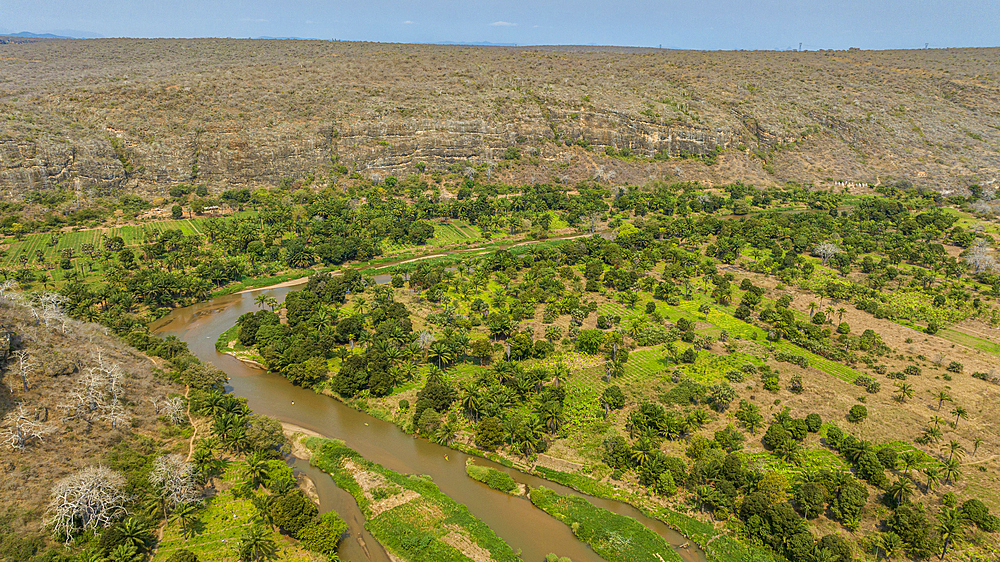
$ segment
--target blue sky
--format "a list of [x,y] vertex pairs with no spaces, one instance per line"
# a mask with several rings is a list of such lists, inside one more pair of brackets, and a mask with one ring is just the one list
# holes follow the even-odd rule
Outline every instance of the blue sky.
[[0,33],[25,31],[81,35],[85,32],[108,37],[248,37],[268,36],[392,42],[481,42],[529,44],[596,44],[701,49],[793,49],[801,43],[805,49],[860,47],[866,49],[945,47],[1000,46],[1000,2],[987,0],[623,0],[504,0],[360,0],[323,2],[316,0],[0,0]]

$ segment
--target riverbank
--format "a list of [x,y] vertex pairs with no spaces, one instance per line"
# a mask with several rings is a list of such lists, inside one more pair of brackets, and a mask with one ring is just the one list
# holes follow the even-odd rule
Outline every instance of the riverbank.
[[412,562],[456,562],[467,560],[478,562],[520,562],[519,556],[483,522],[471,515],[467,508],[446,495],[427,477],[400,474],[368,460],[339,441],[315,437],[299,439],[313,454],[312,464],[331,475],[337,485],[354,496],[367,521],[366,526],[377,540],[390,552]]
[[[585,475],[577,463],[543,454],[530,461],[513,459],[497,453],[480,449],[456,440],[444,446],[471,456],[490,461],[515,470],[522,475],[532,475],[581,493],[589,497],[613,501],[634,508],[633,518],[646,519],[638,522],[648,527],[659,524],[677,533],[681,541],[671,540],[678,552],[684,552],[683,560],[700,560],[706,558],[711,560],[726,561],[733,559],[730,555],[742,555],[751,551],[711,524],[676,511],[653,499],[609,482],[598,481]],[[374,417],[390,424],[406,435],[412,435],[404,425],[406,420],[371,405],[365,400],[347,400],[329,390],[303,389],[316,395],[330,398],[355,411]],[[309,461],[313,454],[294,436],[329,439],[339,437],[322,434],[292,423],[282,422],[285,434],[292,440],[292,456]],[[230,348],[231,340],[224,344],[219,343],[228,338],[235,338],[235,326],[220,336],[216,346],[219,352],[229,355],[252,367],[267,370],[261,364]],[[514,496],[528,497],[528,486],[522,482],[518,482],[515,490],[499,490]],[[700,553],[710,545],[713,555],[703,557]],[[542,482],[543,487],[552,485]]]

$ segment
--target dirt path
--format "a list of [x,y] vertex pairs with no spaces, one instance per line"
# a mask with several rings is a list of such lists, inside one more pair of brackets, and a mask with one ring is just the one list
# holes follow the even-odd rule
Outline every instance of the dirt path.
[[185,391],[185,398],[187,401],[187,412],[186,412],[189,422],[192,426],[193,432],[189,442],[189,452],[185,461],[190,462],[193,456],[194,446],[198,430],[191,413],[191,408],[189,398],[190,386],[188,385]]

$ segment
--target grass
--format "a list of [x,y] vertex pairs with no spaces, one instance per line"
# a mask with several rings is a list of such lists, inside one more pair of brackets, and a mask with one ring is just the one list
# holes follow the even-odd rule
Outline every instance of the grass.
[[[182,536],[179,523],[167,523],[153,560],[155,562],[163,562],[179,549],[187,549],[196,555],[200,561],[210,562],[217,561],[230,561],[236,559],[236,548],[241,535],[256,521],[256,512],[250,498],[236,497],[231,488],[206,501],[198,514],[193,534],[186,538]],[[307,551],[297,545],[289,544],[280,534],[266,527],[268,535],[278,546],[277,558],[284,561],[301,562],[310,562],[314,559]],[[223,479],[231,484],[238,483],[242,463],[231,463]]]
[[518,483],[511,476],[506,473],[490,467],[486,467],[475,465],[470,457],[465,468],[468,476],[475,480],[483,483],[493,489],[517,496],[519,489]]
[[601,498],[615,500],[632,505],[649,517],[660,520],[678,530],[686,537],[702,547],[710,561],[724,562],[750,560],[768,561],[774,559],[768,552],[741,543],[717,529],[713,525],[683,514],[666,507],[653,504],[636,495],[610,484],[604,483],[579,473],[568,473],[537,466],[534,471],[540,476],[586,494]]
[[610,562],[650,562],[681,561],[680,557],[663,538],[634,519],[596,507],[584,498],[576,496],[563,496],[542,487],[531,490],[530,499],[534,505],[570,526],[575,536],[589,545],[603,558]]
[[[471,515],[467,508],[442,493],[427,477],[409,476],[392,471],[365,459],[339,441],[312,437],[304,440],[304,444],[314,452],[311,463],[331,475],[336,484],[353,495],[366,518],[366,526],[375,538],[389,550],[409,562],[465,562],[471,558],[445,541],[457,534],[488,551],[494,562],[520,562],[516,553],[486,525]],[[383,511],[375,512],[375,492],[386,489],[385,498],[405,498],[408,493],[413,497]],[[363,472],[367,481],[382,481],[378,488],[365,490],[357,479]]]
[[937,335],[947,340],[992,354],[996,355],[1000,355],[1000,344],[952,329],[943,329],[938,332]]

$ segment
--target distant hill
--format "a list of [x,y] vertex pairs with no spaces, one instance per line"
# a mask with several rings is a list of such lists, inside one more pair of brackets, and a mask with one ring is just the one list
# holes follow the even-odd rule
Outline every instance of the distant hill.
[[68,30],[60,30],[56,33],[36,33],[24,31],[14,33],[0,32],[0,37],[38,38],[41,39],[79,39],[102,38],[102,35],[86,31]]
[[275,186],[287,178],[329,177],[334,165],[369,176],[405,176],[419,169],[490,167],[492,180],[515,183],[555,182],[573,184],[592,177],[611,184],[645,184],[652,180],[777,185],[794,182],[832,188],[842,182],[872,185],[905,180],[917,186],[947,191],[1000,182],[1000,48],[879,51],[734,52],[677,51],[635,47],[423,45],[334,41],[250,41],[238,39],[104,39],[74,41],[14,40],[0,56],[0,90],[7,118],[0,134],[0,198],[17,200],[33,190],[64,186],[89,196],[123,190],[162,196],[176,183],[206,183],[214,193],[230,187]]

